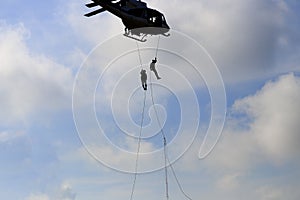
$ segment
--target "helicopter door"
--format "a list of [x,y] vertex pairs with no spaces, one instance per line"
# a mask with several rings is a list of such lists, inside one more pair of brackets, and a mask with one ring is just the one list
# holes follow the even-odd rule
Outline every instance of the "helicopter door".
[[162,21],[163,23],[162,15],[158,15],[156,18],[156,20],[155,24],[160,27],[162,27]]

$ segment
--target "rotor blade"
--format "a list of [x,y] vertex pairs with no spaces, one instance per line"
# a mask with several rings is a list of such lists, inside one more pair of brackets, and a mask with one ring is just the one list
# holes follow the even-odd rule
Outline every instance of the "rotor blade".
[[90,8],[100,5],[96,3],[96,2],[93,2],[86,4],[86,7]]
[[94,15],[98,14],[106,10],[107,9],[101,8],[100,9],[93,11],[84,15],[84,16],[89,17],[93,16]]

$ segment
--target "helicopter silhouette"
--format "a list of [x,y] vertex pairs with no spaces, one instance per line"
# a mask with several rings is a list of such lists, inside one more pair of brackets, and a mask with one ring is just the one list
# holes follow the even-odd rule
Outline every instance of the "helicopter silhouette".
[[125,27],[125,31],[124,36],[143,42],[147,40],[144,38],[148,35],[160,35],[169,36],[168,32],[170,29],[163,14],[155,9],[148,8],[146,3],[139,0],[92,0],[92,2],[85,5],[89,8],[92,8],[98,6],[102,7],[101,8],[93,11],[84,15],[84,16],[89,17],[107,11],[115,15],[121,19]]

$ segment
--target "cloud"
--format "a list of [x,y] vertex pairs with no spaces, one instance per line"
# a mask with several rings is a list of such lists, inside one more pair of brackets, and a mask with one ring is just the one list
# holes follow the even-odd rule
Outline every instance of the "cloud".
[[14,26],[8,25],[1,21],[0,26],[0,53],[1,57],[0,78],[0,86],[1,96],[0,98],[1,112],[0,116],[2,123],[20,122],[24,122],[28,121],[30,116],[34,116],[53,112],[68,108],[70,105],[70,100],[72,77],[70,70],[46,57],[46,56],[31,52],[26,43],[26,39],[30,37],[30,32],[25,28],[23,24],[19,24]]
[[260,199],[265,200],[279,200],[287,197],[285,196],[287,195],[284,195],[282,188],[278,188],[270,186],[264,186],[262,187],[258,189],[257,188],[256,194],[257,192],[260,197]]
[[[293,12],[285,1],[279,0],[274,1],[270,0],[266,1],[254,0],[249,1],[227,0],[202,1],[200,2],[195,0],[184,4],[180,1],[173,1],[171,5],[167,2],[162,2],[161,7],[165,9],[165,14],[170,26],[176,30],[179,30],[193,37],[206,48],[219,67],[225,80],[228,81],[239,81],[253,78],[274,72],[278,62],[290,56],[285,53],[287,49],[297,45],[289,42],[288,46],[284,51],[281,47],[280,40],[293,41],[299,44],[299,39],[297,42],[295,31],[295,23],[289,23],[296,16],[290,17]],[[299,55],[298,51],[288,51],[293,55]],[[281,65],[278,70],[287,72],[287,67],[284,70]],[[232,76],[233,72],[240,76]],[[175,8],[178,12],[173,12]]]
[[17,138],[21,137],[25,135],[25,132],[23,131],[17,131],[13,132],[11,131],[3,131],[1,132],[0,133],[0,144],[3,143],[10,141]]
[[76,193],[73,192],[72,189],[71,185],[69,183],[65,182],[66,183],[63,183],[60,189],[59,199],[62,200],[75,200],[76,196]]
[[239,180],[238,179],[240,175],[237,173],[233,174],[228,174],[224,176],[217,181],[217,187],[223,190],[232,190],[237,188],[240,184]]
[[[211,199],[216,196],[224,198],[220,189],[234,193],[234,197],[226,199],[240,199],[241,195],[247,199],[299,199],[298,188],[284,189],[281,185],[275,186],[266,184],[274,180],[266,180],[263,174],[258,168],[270,162],[272,167],[274,163],[286,164],[299,157],[299,134],[297,134],[299,117],[299,78],[293,74],[289,74],[269,82],[257,93],[236,101],[233,107],[233,113],[221,140],[211,155],[203,163],[197,160],[198,145],[186,154],[180,162],[176,162],[176,169],[180,169],[179,178],[184,182],[183,186],[196,197],[203,196],[200,187],[208,187],[202,190]],[[286,49],[293,45],[297,44],[297,40],[291,40],[291,35],[287,33],[283,35],[283,28],[291,25],[284,24],[285,14],[291,10],[284,1],[203,1],[189,1],[189,4],[174,0],[170,2],[161,1],[156,8],[165,12],[168,21],[173,28],[178,29],[192,36],[207,47],[221,68],[226,80],[245,79],[264,74],[263,70],[267,67],[272,71],[278,50],[278,45],[282,48]],[[22,24],[11,26],[1,23],[0,30],[0,53],[1,57],[0,74],[0,100],[1,110],[0,119],[3,124],[10,122],[32,120],[31,116],[45,116],[50,112],[55,112],[69,107],[72,78],[70,71],[47,56],[32,52],[28,47],[27,42],[31,34]],[[64,10],[72,29],[81,41],[94,45],[108,37],[123,31],[122,23],[115,17],[108,13],[87,19],[82,16],[85,12],[82,3],[68,3],[69,9]],[[127,180],[123,181],[118,173],[114,176],[104,173],[104,181],[102,175],[98,177],[91,173],[90,178],[85,178],[85,184],[77,185],[83,199],[93,199],[97,196],[112,197],[107,199],[119,199],[130,191],[131,182]],[[85,176],[90,172],[86,168],[82,169],[78,163],[88,163],[92,157],[81,147],[78,152],[71,150],[67,156],[73,157],[76,163],[70,158],[62,157],[59,163],[54,164],[56,169],[64,171],[60,176],[69,176],[77,180]],[[56,184],[55,192],[39,193],[31,193],[25,200],[61,200],[80,198],[78,191],[74,192],[72,185],[66,182]],[[163,191],[158,188],[157,180],[162,181],[161,173],[155,177],[155,173],[151,173],[146,180],[144,175],[139,177],[137,191],[142,198],[153,199],[153,195],[163,195]],[[106,145],[98,153],[108,152],[105,158],[117,165],[133,166],[126,157],[113,151]],[[0,142],[10,141],[21,136],[24,132],[0,131]],[[73,62],[78,62],[84,55],[81,49],[76,53],[82,57],[68,57]],[[130,141],[124,141],[128,149],[135,151],[136,143]],[[284,176],[290,168],[275,171],[274,176]],[[255,178],[245,176],[243,172],[250,168],[259,170],[249,174]],[[150,151],[155,148],[149,143],[143,143],[144,151]],[[216,179],[210,172],[227,171]],[[90,162],[94,171],[100,173],[99,166],[94,162]],[[178,199],[175,189],[171,186],[170,194]],[[290,181],[288,176],[274,182],[282,182]],[[12,146],[6,153],[11,156]],[[207,188],[212,185],[219,190]],[[103,53],[101,57],[96,58],[103,62]],[[290,169],[289,174],[295,175],[294,171]],[[294,180],[295,185],[299,185],[299,180]],[[156,162],[158,158],[152,158],[151,162]],[[113,48],[101,50],[110,52]],[[173,184],[174,179],[170,179],[170,184]],[[131,61],[129,65],[137,65]],[[66,164],[73,168],[65,168]],[[214,167],[208,171],[208,166]],[[100,180],[102,184],[95,185]],[[19,163],[14,166],[20,168]],[[91,191],[95,195],[87,194]],[[251,198],[255,195],[260,198]],[[295,179],[299,177],[296,173]]]
[[[196,141],[193,145],[174,166],[184,187],[192,197],[199,195],[205,196],[209,199],[220,199],[221,197],[229,199],[237,199],[244,195],[246,199],[262,199],[267,200],[282,199],[282,197],[289,197],[289,199],[298,199],[299,195],[293,186],[299,183],[297,170],[298,161],[299,143],[298,124],[300,103],[300,78],[294,74],[290,73],[266,82],[264,86],[256,92],[243,98],[236,100],[231,109],[223,136],[212,153],[206,158],[200,162],[197,159],[198,145],[202,141]],[[99,149],[99,153],[108,152],[107,155],[113,162],[126,164],[126,158],[119,157],[117,153],[112,151],[108,148]],[[200,192],[202,188],[200,188],[212,184],[215,186],[206,191]],[[291,169],[287,174],[286,168],[290,163],[294,164]],[[85,151],[82,159],[86,161],[89,156]],[[144,192],[142,188],[148,188],[141,185],[142,180],[139,184],[139,191]],[[268,173],[261,169],[267,166]],[[107,194],[110,189],[105,189],[103,194]],[[172,189],[171,194],[174,195],[177,191]],[[77,159],[79,156],[72,155]],[[119,180],[116,176],[114,180]],[[157,191],[153,187],[152,191]],[[83,149],[79,150],[82,154]]]
[[[137,140],[126,138],[122,140],[123,145],[126,146],[123,150],[122,147],[116,148],[114,144],[102,142],[92,145],[89,144],[79,148],[71,153],[68,153],[60,156],[60,160],[63,162],[71,162],[80,163],[84,162],[93,167],[98,167],[101,165],[108,168],[117,170],[119,171],[134,172],[135,166],[136,155],[137,147]],[[141,140],[141,144],[139,160],[139,171],[151,170],[156,169],[158,164],[163,162],[162,158],[159,158],[147,153],[152,152],[156,150],[150,142],[142,141]]]
[[[297,13],[288,2],[281,0],[269,0],[265,1],[253,0],[240,1],[236,0],[230,0],[198,1],[194,0],[184,4],[180,1],[174,0],[170,2],[153,0],[148,2],[150,6],[163,12],[172,28],[192,36],[207,49],[220,68],[224,79],[229,82],[233,82],[260,77],[278,72],[286,72],[299,68],[295,64],[299,57],[299,33],[296,24],[295,19],[299,18]],[[123,33],[123,26],[120,19],[107,12],[101,14],[90,18],[83,17],[84,12],[85,13],[90,11],[80,3],[68,3],[62,17],[71,27],[74,33],[79,36],[78,39],[90,44],[95,45],[115,35]],[[177,41],[182,47],[185,46],[183,41]],[[112,48],[108,48],[104,51],[111,51]],[[239,76],[232,76],[233,72]]]
[[76,193],[74,193],[72,188],[70,184],[67,182],[63,182],[60,187],[51,192],[51,194],[43,193],[31,193],[27,198],[26,196],[25,200],[75,200],[76,198]]
[[243,171],[255,168],[263,164],[268,163],[272,165],[284,165],[290,163],[299,164],[300,138],[299,130],[300,104],[300,78],[292,74],[283,75],[272,81],[267,82],[261,89],[254,94],[235,101],[232,110],[230,118],[229,118],[222,137],[220,141],[217,145],[212,154],[208,159],[208,162],[219,169],[222,169]]
[[261,151],[273,160],[278,161],[286,161],[294,158],[298,158],[300,149],[299,119],[300,115],[300,79],[293,74],[289,74],[280,77],[278,80],[269,82],[258,92],[256,94],[237,101],[234,105],[234,109],[238,112],[246,113],[250,121],[250,133],[252,133]]
[[294,182],[290,180],[281,180],[274,183],[275,182],[271,182],[268,184],[262,185],[255,190],[254,191],[258,198],[264,200],[274,200],[289,199],[294,200],[299,199],[300,194],[298,188],[299,182]]
[[105,12],[90,18],[84,17],[84,14],[92,11],[92,9],[85,8],[83,2],[68,2],[64,11],[63,17],[66,21],[72,28],[76,35],[79,35],[81,39],[84,38],[88,42],[93,45],[97,44],[104,41],[106,39],[113,36],[113,35],[122,33],[123,29],[121,20],[108,12]]
[[27,200],[50,200],[48,196],[44,194],[30,194],[30,196],[24,199]]

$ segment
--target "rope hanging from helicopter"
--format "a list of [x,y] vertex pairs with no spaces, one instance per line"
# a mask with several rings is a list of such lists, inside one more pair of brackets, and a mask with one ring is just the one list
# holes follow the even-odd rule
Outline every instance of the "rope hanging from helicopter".
[[155,57],[157,57],[158,53],[159,46],[160,40],[160,36],[159,34],[157,44]]
[[[137,173],[138,167],[138,163],[140,150],[141,138],[143,126],[144,118],[145,105],[146,99],[146,90],[144,90],[144,96],[143,103],[142,114],[140,127],[138,140],[138,144],[136,157],[135,166],[135,170],[133,183],[130,198],[130,200],[134,199],[133,198],[136,182],[136,180],[138,172]],[[142,62],[141,57],[139,46],[137,42],[136,43],[138,51],[140,66],[141,70],[143,70]]]
[[[158,116],[158,113],[155,106],[154,95],[153,89],[152,76],[150,72],[150,90],[152,105],[154,109],[156,118],[157,121],[163,138],[164,145],[164,149],[165,167],[165,172],[166,190],[166,195],[167,199],[169,199],[168,190],[168,179],[167,172],[168,164],[171,169],[172,173],[179,188],[181,192],[187,199],[192,200],[192,198],[187,195],[183,189],[183,188],[177,176],[172,164],[169,159],[168,157],[167,148],[166,143],[167,145],[166,136],[164,130]],[[156,58],[158,54],[158,53],[160,38],[160,36],[159,36],[157,44],[156,53]]]
[[[183,189],[183,188],[170,161],[168,157],[167,150],[167,143],[166,136],[164,132],[164,130],[158,116],[158,113],[155,107],[154,95],[152,83],[152,77],[150,72],[150,89],[151,99],[152,105],[154,109],[156,118],[158,124],[163,138],[164,152],[164,165],[165,179],[165,183],[166,199],[169,200],[169,195],[168,174],[168,166],[169,166],[171,170],[177,184],[181,192],[187,199],[192,200],[192,198],[187,195]],[[145,105],[146,97],[146,90],[144,90],[144,97],[143,104],[142,115],[139,134],[137,152],[136,157],[135,168],[134,179],[133,181],[131,193],[130,200],[132,200],[134,195],[135,188],[137,176],[138,172],[137,173],[138,168],[139,152],[140,154],[141,138],[142,133],[144,118]],[[139,46],[137,40],[136,42],[141,70],[143,70],[141,55]],[[160,35],[158,38],[156,50],[155,57],[157,57],[158,53],[160,39]]]
[[152,106],[153,106],[155,113],[156,119],[160,129],[160,133],[162,134],[163,139],[164,157],[164,163],[165,179],[165,183],[166,199],[168,200],[169,198],[168,180],[168,166],[167,159],[168,161],[167,154],[167,143],[165,134],[163,128],[159,119],[157,109],[156,111],[155,104],[153,94],[152,80],[152,76],[150,72],[150,90]]

